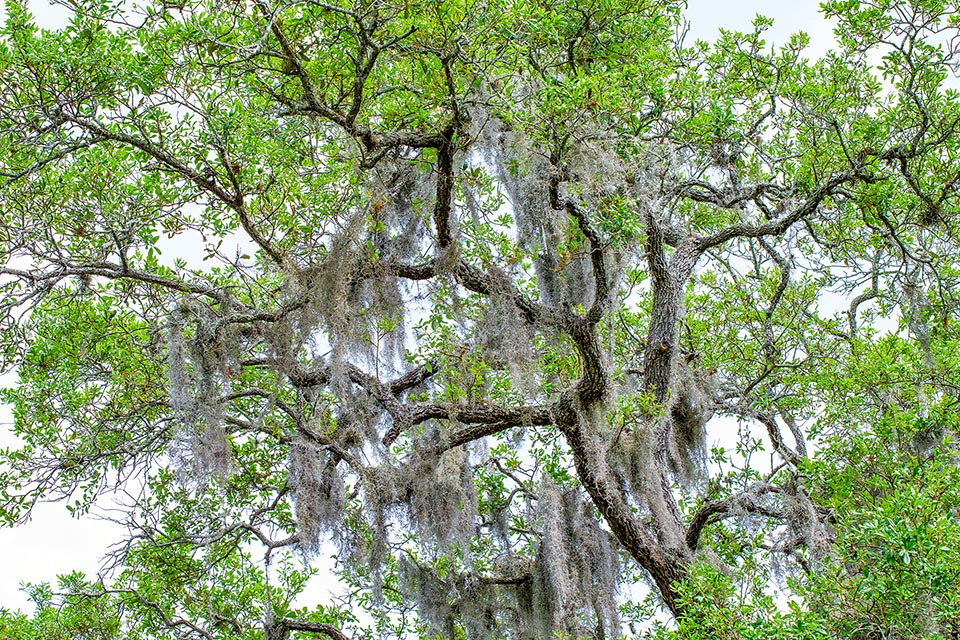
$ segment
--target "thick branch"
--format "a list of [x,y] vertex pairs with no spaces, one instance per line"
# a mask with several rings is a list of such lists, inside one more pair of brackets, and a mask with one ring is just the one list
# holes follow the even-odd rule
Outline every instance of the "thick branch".
[[435,362],[429,362],[420,365],[387,384],[388,389],[393,395],[398,396],[405,391],[418,386],[426,381],[436,374],[439,365]]
[[452,420],[470,426],[457,429],[450,437],[451,442],[456,441],[456,444],[450,444],[448,448],[508,429],[513,426],[530,425],[544,426],[554,423],[553,412],[554,405],[527,405],[520,407],[508,407],[492,404],[466,405],[441,404],[440,403],[409,406],[405,404],[394,418],[394,423],[384,436],[382,441],[385,446],[390,446],[404,432],[417,425],[433,419]]
[[286,640],[291,631],[300,631],[320,635],[324,635],[335,640],[350,640],[349,637],[332,624],[287,618],[285,618],[275,623],[270,635],[270,640]]
[[701,533],[707,525],[734,514],[739,510],[769,517],[782,517],[782,511],[758,503],[757,499],[762,495],[779,492],[781,488],[768,484],[757,484],[739,494],[721,500],[717,500],[706,503],[692,518],[687,529],[686,538],[687,546],[692,550],[697,550]]
[[651,317],[644,354],[644,389],[653,394],[658,403],[664,403],[668,395],[674,357],[677,349],[676,334],[682,308],[684,287],[692,272],[699,254],[694,245],[689,242],[683,242],[676,249],[671,259],[666,258],[666,243],[661,222],[655,218],[652,212],[647,212],[648,233],[646,249],[648,266],[650,270],[652,285]]
[[670,268],[666,254],[662,227],[651,211],[646,214],[647,231],[646,256],[652,283],[652,295],[651,316],[644,356],[644,389],[653,393],[657,402],[663,403],[666,399],[669,385],[673,347],[679,313],[679,289],[676,276]]
[[697,202],[709,204],[726,209],[733,209],[738,208],[749,202],[755,202],[765,197],[783,198],[788,192],[783,186],[773,183],[761,183],[745,189],[720,189],[706,181],[698,180],[691,180],[678,185],[674,192],[678,196],[688,198]]
[[649,573],[656,583],[665,603],[674,615],[681,615],[681,606],[677,598],[676,584],[683,578],[686,564],[691,560],[683,555],[683,550],[670,550],[656,541],[639,520],[611,478],[606,462],[600,454],[602,450],[590,425],[582,422],[573,407],[568,407],[560,415],[560,423],[567,442],[571,449],[578,477],[617,539],[631,556]]
[[609,384],[609,377],[604,364],[599,341],[596,334],[595,325],[586,318],[578,318],[571,322],[568,332],[573,340],[579,354],[582,370],[582,376],[575,386],[578,401],[583,409],[588,409],[603,399],[607,392]]
[[454,180],[453,169],[453,147],[452,140],[455,129],[449,125],[443,132],[444,143],[438,150],[438,158],[436,194],[436,198],[433,215],[436,228],[438,246],[440,250],[446,250],[453,242],[450,227],[450,220],[452,208]]

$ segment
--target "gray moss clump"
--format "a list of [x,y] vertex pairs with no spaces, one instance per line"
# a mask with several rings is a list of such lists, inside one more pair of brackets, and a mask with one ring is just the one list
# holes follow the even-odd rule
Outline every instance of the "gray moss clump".
[[287,481],[293,495],[300,547],[307,553],[314,553],[319,549],[322,533],[337,532],[342,523],[345,494],[343,481],[331,456],[310,443],[298,439],[289,447]]
[[573,637],[617,637],[619,633],[619,620],[616,603],[619,568],[618,554],[609,533],[602,529],[578,492],[573,490],[563,491],[551,482],[545,482],[537,509],[542,523],[542,533],[530,581],[519,594],[526,625],[533,637],[552,637],[555,632],[565,633]]
[[716,382],[709,375],[686,364],[679,363],[674,366],[674,379],[672,387],[675,391],[668,404],[668,409],[672,423],[668,460],[671,472],[681,483],[690,488],[700,486],[707,476],[707,440],[706,424],[714,415],[714,396],[716,392]]
[[473,481],[473,470],[466,447],[456,447],[437,457],[427,454],[415,456],[416,463],[405,467],[405,484],[408,488],[407,502],[411,519],[420,531],[434,539],[444,548],[450,551],[457,550],[465,562],[469,564],[470,544],[476,533],[477,511],[477,497]]
[[230,473],[232,455],[224,424],[222,395],[228,386],[230,372],[235,363],[236,339],[228,330],[219,331],[215,318],[206,307],[186,299],[170,316],[167,335],[167,370],[170,402],[182,426],[182,433],[191,451],[189,463],[194,467],[193,478],[204,479],[211,475],[225,477]]

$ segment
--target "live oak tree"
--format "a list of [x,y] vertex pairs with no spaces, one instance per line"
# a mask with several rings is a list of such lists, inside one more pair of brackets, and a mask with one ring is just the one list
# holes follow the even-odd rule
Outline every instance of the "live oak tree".
[[[832,1],[822,8],[836,23],[836,47],[820,60],[809,60],[803,33],[775,49],[764,41],[765,18],[749,33],[723,32],[714,45],[684,38],[683,2],[599,0],[247,1],[63,2],[74,17],[61,31],[39,31],[24,4],[9,0],[0,45],[2,358],[17,380],[5,393],[20,445],[2,452],[0,518],[16,526],[39,501],[64,500],[81,515],[103,498],[130,534],[115,546],[103,577],[65,576],[59,589],[33,587],[37,618],[0,612],[0,629],[17,637],[166,638],[411,637],[476,638],[617,637],[641,623],[650,635],[698,637],[953,637],[960,629],[960,474],[955,463],[958,394],[957,263],[960,110],[953,84],[959,60],[956,3],[933,0]],[[334,601],[295,609],[316,558],[333,555]]]

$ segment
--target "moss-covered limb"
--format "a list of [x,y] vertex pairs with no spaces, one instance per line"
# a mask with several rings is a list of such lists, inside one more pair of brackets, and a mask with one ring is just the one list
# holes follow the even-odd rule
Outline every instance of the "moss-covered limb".
[[[346,374],[353,383],[368,390],[378,399],[391,404],[397,401],[399,395],[429,380],[436,372],[436,366],[431,362],[413,368],[389,382],[383,382],[354,365],[345,364]],[[296,387],[305,388],[326,385],[330,383],[334,375],[331,366],[325,366],[310,370],[295,364],[281,363],[271,359],[264,359],[257,362],[278,366]]]
[[266,640],[286,640],[289,636],[290,632],[295,631],[321,636],[325,636],[334,640],[350,640],[350,638],[337,627],[331,624],[291,618],[282,618],[281,620],[275,621],[271,627],[266,630]]
[[698,548],[701,534],[705,526],[724,518],[746,513],[782,520],[785,516],[783,509],[776,506],[758,502],[761,497],[768,494],[774,494],[782,492],[782,488],[768,483],[755,483],[746,490],[726,498],[708,502],[695,512],[688,525],[685,538],[687,546],[694,551]]
[[568,171],[556,170],[550,178],[547,194],[551,207],[555,210],[562,210],[572,219],[576,221],[577,226],[589,243],[589,252],[593,283],[593,298],[585,317],[592,324],[599,322],[609,302],[608,298],[610,285],[603,241],[591,221],[587,210],[573,198],[562,195],[562,182],[569,178]]
[[540,426],[554,424],[554,410],[560,403],[514,407],[496,405],[491,403],[472,405],[431,404],[404,405],[395,417],[393,426],[384,434],[382,441],[385,446],[389,446],[395,442],[400,435],[415,426],[431,420],[454,420],[461,424],[449,435],[450,441],[443,446],[455,446],[514,427],[529,425]]
[[684,543],[682,529],[676,530],[669,521],[658,520],[653,523],[658,536],[651,533],[626,501],[622,492],[614,481],[608,465],[602,453],[603,448],[593,426],[583,419],[572,406],[561,415],[561,427],[572,453],[579,480],[620,544],[651,576],[656,584],[664,602],[675,616],[682,613],[678,599],[677,587],[693,557]]
[[483,295],[490,295],[499,291],[514,303],[520,311],[525,320],[532,325],[540,323],[557,328],[562,327],[565,321],[565,315],[555,312],[549,307],[533,300],[528,296],[517,289],[513,283],[505,282],[503,278],[486,273],[460,260],[453,271],[458,282],[468,290]]
[[517,422],[513,420],[468,424],[458,423],[445,430],[436,445],[437,452],[441,453],[450,449],[513,429],[520,428],[533,424],[532,420],[528,422]]
[[[460,285],[471,292],[486,296],[499,292],[505,295],[516,305],[525,321],[531,325],[543,324],[547,326],[559,327],[564,321],[564,317],[519,290],[514,284],[459,259],[452,268],[446,267],[452,273]],[[374,278],[390,275],[412,281],[424,281],[433,279],[444,272],[444,267],[438,267],[438,260],[433,260],[417,264],[411,264],[393,260],[367,264],[360,273],[362,277]]]

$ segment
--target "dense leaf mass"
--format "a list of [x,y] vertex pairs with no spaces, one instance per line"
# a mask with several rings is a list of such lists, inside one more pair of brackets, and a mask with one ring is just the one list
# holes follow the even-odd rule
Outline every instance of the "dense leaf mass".
[[[56,32],[38,29],[23,0],[9,0],[0,38],[0,359],[17,380],[2,395],[12,408],[18,445],[0,452],[0,521],[14,527],[41,501],[63,500],[79,515],[104,504],[128,530],[96,579],[76,574],[31,589],[36,616],[0,610],[0,636],[23,638],[608,638],[947,638],[960,634],[960,469],[957,464],[960,103],[956,90],[960,6],[940,0],[832,0],[821,8],[837,27],[834,49],[812,61],[803,33],[774,48],[763,39],[770,22],[758,16],[750,33],[723,32],[714,44],[688,40],[681,0],[160,0],[141,3],[61,0],[72,19]],[[304,591],[323,558],[334,560],[323,587]]]

